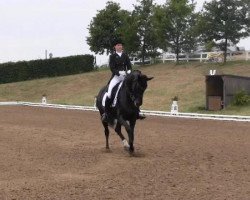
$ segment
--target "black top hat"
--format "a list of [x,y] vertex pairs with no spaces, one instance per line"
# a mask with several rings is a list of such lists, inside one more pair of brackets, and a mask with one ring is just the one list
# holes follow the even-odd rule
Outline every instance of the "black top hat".
[[119,38],[117,38],[113,40],[113,46],[117,45],[118,44],[123,44],[122,40]]

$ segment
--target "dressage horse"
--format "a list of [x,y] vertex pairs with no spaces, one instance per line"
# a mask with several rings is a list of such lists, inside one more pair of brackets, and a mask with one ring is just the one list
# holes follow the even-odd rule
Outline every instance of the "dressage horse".
[[[143,94],[147,87],[147,82],[154,77],[149,78],[145,75],[142,74],[140,70],[136,70],[128,74],[127,74],[122,84],[117,96],[117,102],[114,108],[112,108],[110,113],[112,121],[106,122],[102,122],[106,139],[106,149],[109,149],[109,125],[114,127],[115,131],[119,136],[122,141],[125,148],[129,150],[130,154],[134,152],[134,148],[133,144],[134,140],[134,129],[136,122],[138,114],[139,108],[143,102]],[[96,105],[99,111],[101,116],[104,112],[104,108],[102,104],[102,100],[108,86],[104,86],[100,91],[97,97]],[[128,143],[121,131],[121,126],[124,126],[126,131],[128,135],[129,142]]]

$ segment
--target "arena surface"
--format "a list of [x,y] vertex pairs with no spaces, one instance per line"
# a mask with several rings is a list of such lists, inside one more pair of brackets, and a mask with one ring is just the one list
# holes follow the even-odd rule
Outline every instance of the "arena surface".
[[111,131],[110,142],[111,152],[105,151],[105,139],[102,126],[97,112],[18,106],[0,106],[0,200],[59,199],[103,200],[107,199],[116,200],[159,200],[188,200],[245,200],[250,199],[250,122],[227,122],[207,120],[194,120],[160,117],[148,117],[143,121],[138,121],[135,131],[135,156],[130,156],[123,148],[120,140],[113,130]]

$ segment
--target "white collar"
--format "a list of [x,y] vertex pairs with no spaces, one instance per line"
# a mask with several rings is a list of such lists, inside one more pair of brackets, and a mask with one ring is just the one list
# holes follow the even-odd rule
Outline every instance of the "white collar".
[[117,54],[121,57],[123,52],[116,52],[116,54]]

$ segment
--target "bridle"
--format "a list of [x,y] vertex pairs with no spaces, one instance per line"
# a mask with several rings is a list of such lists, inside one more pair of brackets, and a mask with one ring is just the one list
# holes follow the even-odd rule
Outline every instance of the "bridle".
[[[127,93],[128,93],[131,100],[135,106],[135,107],[139,107],[136,105],[136,94],[135,96],[132,86],[131,89],[133,91],[130,91],[128,86],[126,86]],[[143,91],[145,89],[139,84],[137,84],[138,89]]]

